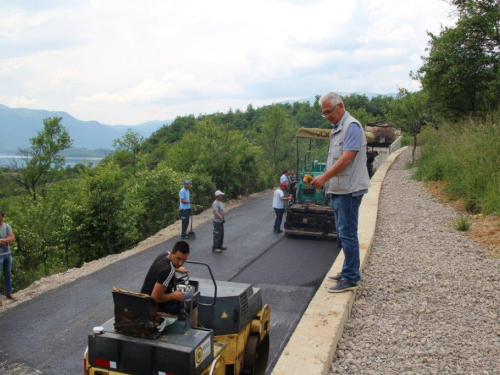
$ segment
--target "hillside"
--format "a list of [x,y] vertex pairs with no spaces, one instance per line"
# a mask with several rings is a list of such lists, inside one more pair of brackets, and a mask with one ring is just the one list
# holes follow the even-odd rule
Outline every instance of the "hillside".
[[149,121],[145,123],[134,126],[118,125],[113,126],[102,124],[96,121],[82,121],[75,118],[66,112],[10,108],[0,104],[0,128],[1,132],[0,141],[0,153],[17,153],[19,148],[25,148],[29,146],[29,139],[36,135],[36,130],[41,130],[44,118],[57,116],[63,118],[62,123],[68,130],[73,142],[73,148],[94,150],[101,149],[112,149],[113,140],[122,137],[129,128],[139,133],[145,137],[149,137],[152,133],[158,129],[164,124],[171,124],[170,120],[160,121]]

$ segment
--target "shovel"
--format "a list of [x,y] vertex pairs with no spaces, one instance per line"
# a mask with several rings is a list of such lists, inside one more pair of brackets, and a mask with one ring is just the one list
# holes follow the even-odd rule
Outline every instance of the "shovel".
[[193,218],[192,209],[191,212],[191,216],[190,214],[191,222],[191,230],[192,231],[188,232],[188,236],[190,240],[191,239],[196,240],[196,235],[194,231],[193,233]]

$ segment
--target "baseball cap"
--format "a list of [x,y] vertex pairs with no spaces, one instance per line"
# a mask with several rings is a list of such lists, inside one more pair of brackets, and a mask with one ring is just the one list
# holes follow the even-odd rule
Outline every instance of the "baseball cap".
[[190,181],[186,179],[186,180],[183,181],[183,184],[189,184],[190,182]]
[[219,190],[218,189],[215,193],[215,196],[224,195],[224,193],[223,193]]

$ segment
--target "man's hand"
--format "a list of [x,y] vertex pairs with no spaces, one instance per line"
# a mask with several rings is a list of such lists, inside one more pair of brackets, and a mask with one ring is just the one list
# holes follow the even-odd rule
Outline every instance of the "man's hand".
[[322,175],[318,176],[311,181],[310,184],[312,186],[316,188],[316,189],[320,189],[324,186],[327,181],[326,177],[325,179],[325,174],[320,174]]
[[193,199],[192,199],[189,201],[191,202],[189,203],[194,205],[195,204],[195,200]]
[[224,224],[226,222],[225,218],[222,218],[222,223]]
[[187,269],[183,267],[178,267],[180,268],[176,268],[175,271],[180,273],[187,274],[189,273],[189,269],[188,271]]
[[172,300],[182,302],[184,298],[184,293],[180,291],[176,291],[171,294],[171,296]]

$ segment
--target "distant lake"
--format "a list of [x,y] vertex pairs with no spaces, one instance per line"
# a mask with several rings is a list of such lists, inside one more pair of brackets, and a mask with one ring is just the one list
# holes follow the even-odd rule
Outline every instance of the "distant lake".
[[[69,166],[73,167],[77,164],[86,164],[91,163],[94,165],[98,164],[102,158],[96,157],[66,157],[64,167]],[[0,154],[0,167],[7,167],[12,165],[16,161],[18,166],[24,166],[24,156],[8,155]]]

